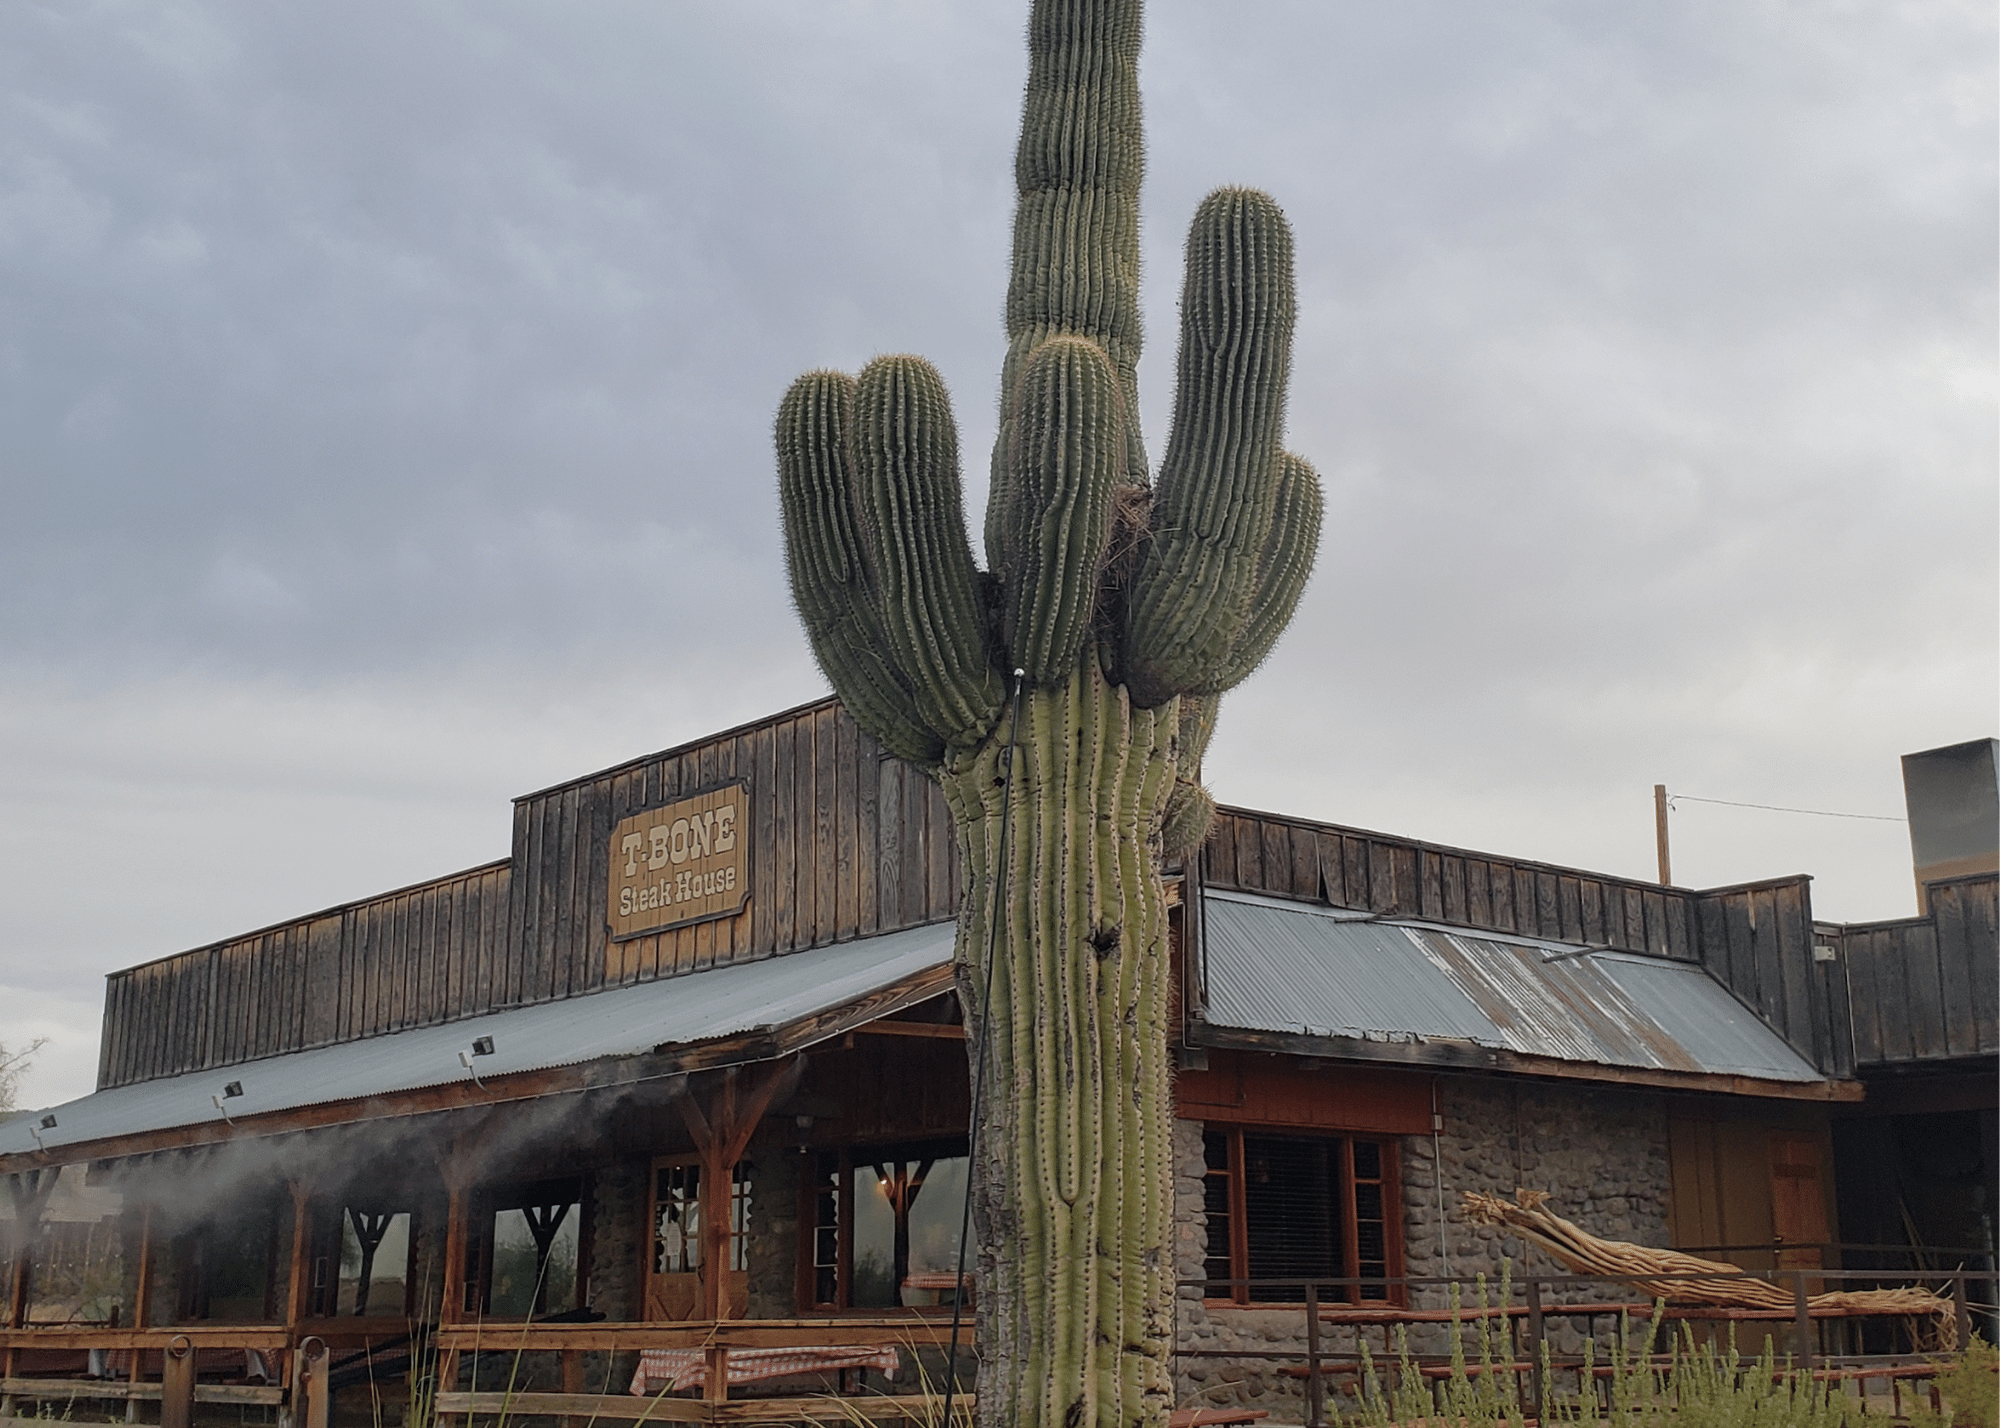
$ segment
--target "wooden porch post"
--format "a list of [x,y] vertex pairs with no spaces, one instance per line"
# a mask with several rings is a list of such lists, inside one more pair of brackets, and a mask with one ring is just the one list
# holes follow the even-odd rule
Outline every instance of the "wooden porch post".
[[[490,1116],[453,1137],[439,1152],[438,1163],[447,1198],[446,1229],[438,1320],[440,1327],[464,1322],[467,1284],[465,1273],[470,1230],[471,1195],[486,1142],[497,1121]],[[436,1392],[456,1391],[460,1355],[456,1349],[440,1351],[436,1358]]]
[[[8,1328],[24,1328],[28,1309],[31,1245],[37,1234],[41,1215],[61,1173],[59,1166],[13,1173],[8,1176],[8,1187],[13,1204],[16,1241],[11,1269]],[[11,1377],[12,1353],[10,1349],[8,1356],[8,1370]]]
[[286,1313],[286,1325],[295,1334],[305,1315],[311,1286],[310,1186],[300,1178],[288,1182],[293,1205],[292,1231]]
[[[152,1246],[153,1206],[148,1203],[142,1207],[139,1259],[135,1290],[132,1328],[142,1330],[150,1326],[152,1274]],[[135,1346],[132,1350],[128,1381],[134,1387],[142,1380],[144,1352]],[[138,1422],[138,1398],[132,1397],[127,1399],[126,1422]]]
[[706,1112],[685,1081],[675,1090],[677,1103],[699,1154],[701,1169],[699,1199],[702,1221],[702,1285],[704,1317],[713,1321],[727,1318],[729,1307],[727,1291],[734,1167],[740,1161],[761,1119],[774,1101],[794,1089],[803,1070],[803,1058],[793,1057],[770,1068],[747,1094],[739,1094],[741,1068],[729,1067]]

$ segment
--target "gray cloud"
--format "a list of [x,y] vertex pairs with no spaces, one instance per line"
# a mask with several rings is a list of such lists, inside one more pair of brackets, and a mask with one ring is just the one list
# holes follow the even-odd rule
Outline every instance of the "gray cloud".
[[[1023,20],[1007,6],[865,5],[17,5],[0,12],[0,738],[0,979],[16,994],[0,1040],[48,1030],[59,1044],[28,1095],[48,1100],[87,1084],[98,973],[139,958],[505,852],[507,795],[816,694],[782,584],[767,450],[769,413],[796,371],[910,349],[932,356],[954,386],[975,507],[991,435]],[[1803,806],[1897,813],[1896,753],[1995,731],[1995,19],[1984,5],[1154,3],[1149,20],[1145,417],[1152,451],[1166,437],[1182,225],[1205,189],[1236,180],[1270,187],[1296,224],[1303,290],[1290,439],[1328,478],[1329,531],[1302,617],[1267,669],[1231,700],[1210,769],[1221,797],[1643,875],[1650,867],[1649,785]],[[1683,808],[1677,869],[1695,883],[1811,870],[1823,915],[1895,915],[1910,902],[1899,829]],[[145,834],[144,857],[102,857],[107,817]]]

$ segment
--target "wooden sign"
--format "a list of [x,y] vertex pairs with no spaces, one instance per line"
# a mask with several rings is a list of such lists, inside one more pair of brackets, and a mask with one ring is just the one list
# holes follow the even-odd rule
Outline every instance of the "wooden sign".
[[748,789],[744,783],[734,783],[619,821],[609,841],[608,915],[611,937],[618,940],[700,921],[733,915],[740,911],[749,893]]

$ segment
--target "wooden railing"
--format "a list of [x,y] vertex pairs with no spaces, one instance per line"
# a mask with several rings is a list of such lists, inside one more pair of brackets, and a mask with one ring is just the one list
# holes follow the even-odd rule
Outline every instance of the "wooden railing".
[[[925,1419],[933,1397],[925,1392],[731,1397],[731,1355],[887,1347],[909,1352],[946,1345],[951,1321],[943,1314],[899,1316],[657,1323],[472,1323],[410,1327],[384,1320],[311,1320],[285,1325],[202,1325],[151,1329],[56,1327],[0,1328],[0,1418],[14,1418],[28,1402],[40,1413],[69,1418],[79,1403],[102,1409],[125,1403],[128,1421],[139,1421],[138,1405],[157,1403],[161,1428],[192,1428],[196,1404],[289,1408],[294,1428],[327,1428],[335,1380],[374,1366],[379,1385],[406,1382],[411,1372],[438,1385],[431,1405],[438,1421],[554,1415],[578,1426],[587,1419],[621,1422],[704,1423],[904,1421]],[[669,1390],[634,1396],[607,1382],[587,1393],[585,1357],[650,1350],[697,1351],[704,1381],[698,1397],[676,1396]],[[557,1357],[562,1391],[519,1388],[526,1355]],[[970,1367],[972,1331],[969,1319],[961,1325],[962,1363]],[[491,1386],[481,1365],[496,1360],[502,1365]],[[252,1368],[261,1361],[264,1382],[251,1382]]]
[[[452,1325],[435,1331],[444,1383],[457,1380],[456,1361],[465,1354],[498,1355],[506,1362],[522,1354],[553,1352],[561,1356],[563,1393],[441,1389],[434,1404],[440,1422],[462,1415],[558,1415],[570,1418],[682,1423],[828,1422],[923,1420],[934,1399],[929,1393],[873,1394],[836,1399],[835,1394],[731,1399],[729,1395],[730,1358],[738,1352],[779,1350],[824,1351],[847,1347],[891,1347],[909,1351],[946,1344],[951,1329],[948,1316],[903,1315],[891,1317],[708,1320],[673,1323],[515,1324]],[[693,1350],[702,1354],[701,1398],[673,1397],[664,1391],[647,1394],[583,1392],[582,1354],[650,1350]],[[971,1327],[968,1319],[960,1329],[965,1363],[970,1365]]]

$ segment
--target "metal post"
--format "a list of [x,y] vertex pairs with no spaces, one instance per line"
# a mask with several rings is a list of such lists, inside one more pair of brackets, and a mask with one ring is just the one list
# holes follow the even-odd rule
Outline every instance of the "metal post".
[[330,1388],[328,1382],[330,1363],[330,1348],[319,1336],[307,1336],[300,1344],[296,1354],[293,1391],[294,1403],[293,1421],[297,1428],[327,1428],[330,1415]]
[[1810,1375],[1813,1367],[1813,1352],[1814,1346],[1806,1286],[1806,1273],[1801,1270],[1792,1270],[1794,1292],[1794,1319],[1798,1361],[1804,1372]]
[[1656,823],[1656,835],[1659,882],[1662,886],[1671,885],[1668,821],[1669,806],[1666,785],[1656,784],[1654,788]]
[[1543,1316],[1540,1280],[1532,1275],[1527,1277],[1524,1284],[1527,1313],[1525,1353],[1530,1365],[1531,1414],[1539,1419],[1545,1390],[1542,1369]]
[[162,1393],[160,1428],[191,1428],[193,1397],[196,1375],[196,1357],[192,1341],[185,1335],[177,1335],[169,1343],[163,1358]]
[[1320,1364],[1320,1334],[1318,1284],[1309,1281],[1305,1286],[1307,1364],[1307,1428],[1322,1428],[1323,1422],[1324,1391]]

